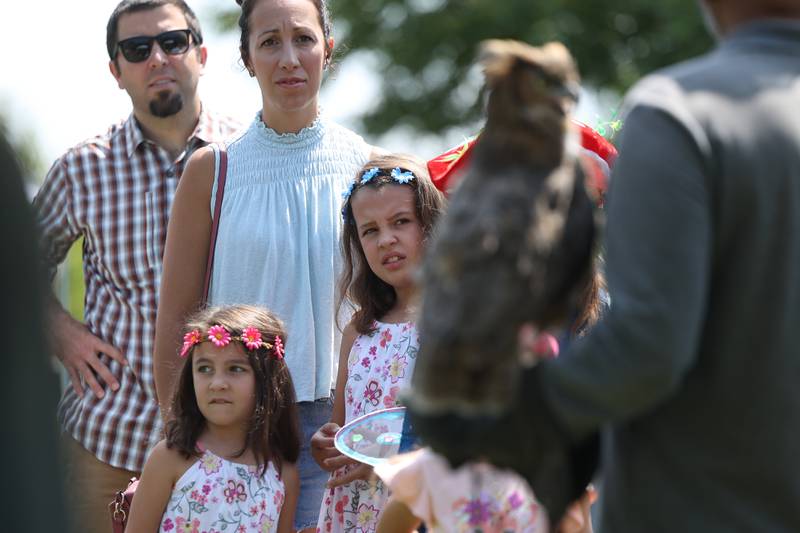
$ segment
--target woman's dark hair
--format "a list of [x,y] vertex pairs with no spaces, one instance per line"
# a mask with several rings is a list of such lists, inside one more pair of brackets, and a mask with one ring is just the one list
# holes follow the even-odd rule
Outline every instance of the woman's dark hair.
[[[344,260],[344,269],[338,283],[337,310],[346,302],[356,308],[351,321],[359,334],[370,334],[374,329],[374,321],[384,316],[396,303],[395,289],[372,272],[366,260],[350,205],[353,196],[364,188],[376,189],[389,185],[394,186],[411,187],[415,197],[416,215],[422,226],[425,239],[430,236],[439,217],[444,212],[446,201],[442,192],[437,189],[431,180],[424,162],[413,156],[397,154],[379,156],[367,162],[354,179],[353,192],[345,201],[342,208],[344,223],[341,241],[341,247]],[[400,184],[388,175],[395,166],[410,171],[417,177],[406,184]],[[359,184],[364,171],[376,167],[386,171],[371,179],[367,184]]]
[[[248,429],[245,446],[236,456],[240,456],[248,449],[252,450],[263,475],[270,460],[274,461],[279,471],[283,461],[294,463],[298,460],[301,438],[299,428],[295,393],[292,380],[285,360],[276,358],[272,350],[265,347],[254,350],[247,349],[241,345],[255,374],[255,409]],[[174,448],[187,458],[200,455],[196,442],[206,426],[206,421],[198,406],[193,381],[193,356],[196,346],[188,353],[179,377],[172,403],[170,417],[166,427],[166,442],[168,448]],[[204,334],[212,325],[223,325],[232,336],[239,336],[246,327],[254,327],[259,330],[264,341],[274,345],[275,336],[279,336],[286,343],[286,333],[281,321],[265,309],[253,306],[238,305],[234,306],[209,308],[199,311],[187,320],[184,333],[197,330]]]
[[[235,0],[241,7],[242,11],[238,21],[240,32],[240,53],[242,61],[246,68],[249,68],[250,63],[249,46],[250,26],[249,26],[251,14],[259,0]],[[327,0],[308,0],[313,3],[318,13],[319,22],[323,33],[326,56],[326,60],[330,62],[332,50],[329,45],[330,39],[332,32],[331,28],[330,15],[327,6]]]
[[112,61],[116,61],[115,52],[118,42],[118,22],[120,17],[126,14],[151,10],[167,5],[173,5],[178,7],[184,15],[189,29],[196,40],[195,45],[200,45],[203,41],[201,28],[197,17],[191,8],[182,0],[122,0],[113,11],[107,23],[106,41],[107,49],[109,56]]

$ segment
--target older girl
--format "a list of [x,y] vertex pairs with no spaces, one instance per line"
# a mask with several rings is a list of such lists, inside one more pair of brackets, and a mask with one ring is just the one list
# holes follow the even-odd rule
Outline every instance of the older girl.
[[333,449],[332,436],[340,426],[368,413],[396,405],[401,391],[411,379],[420,342],[415,325],[417,292],[416,271],[424,251],[424,245],[444,207],[444,196],[432,183],[423,164],[414,158],[397,155],[387,155],[369,161],[349,187],[343,207],[345,226],[342,243],[346,266],[340,282],[340,295],[357,308],[343,334],[333,413],[330,421],[317,432],[312,443],[314,454],[321,466],[333,472],[320,512],[318,531],[326,533],[342,533],[355,530],[365,533],[374,532],[379,515],[389,492],[382,483],[373,483],[365,479],[372,470],[368,465],[346,460]]

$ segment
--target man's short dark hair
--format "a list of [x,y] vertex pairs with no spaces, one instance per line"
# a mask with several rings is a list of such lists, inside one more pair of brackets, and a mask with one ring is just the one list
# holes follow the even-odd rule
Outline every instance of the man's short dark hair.
[[182,0],[122,0],[117,6],[108,20],[106,41],[108,54],[111,60],[115,60],[115,50],[118,43],[118,20],[122,15],[132,13],[150,10],[167,5],[173,5],[178,7],[183,12],[189,28],[197,40],[196,45],[202,44],[203,38],[198,18],[190,7]]

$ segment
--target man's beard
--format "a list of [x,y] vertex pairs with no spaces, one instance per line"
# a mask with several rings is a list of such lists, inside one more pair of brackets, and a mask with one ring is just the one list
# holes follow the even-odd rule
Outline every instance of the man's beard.
[[173,93],[170,91],[162,91],[156,95],[156,98],[150,101],[149,108],[152,115],[161,118],[169,117],[178,113],[182,110],[183,104],[182,94],[178,93]]

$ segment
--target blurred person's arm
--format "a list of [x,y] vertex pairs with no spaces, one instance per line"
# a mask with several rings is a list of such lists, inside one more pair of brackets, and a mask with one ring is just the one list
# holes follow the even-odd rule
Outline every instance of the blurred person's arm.
[[414,515],[411,511],[405,504],[390,497],[387,503],[381,513],[376,533],[412,533],[421,525],[422,521]]
[[[3,185],[3,192],[0,196],[0,238],[4,252],[0,267],[0,291],[4,305],[0,306],[0,322],[5,327],[3,337],[4,359],[3,370],[7,378],[0,392],[0,403],[7,407],[3,414],[3,437],[0,441],[0,456],[9,458],[4,467],[3,478],[16,481],[0,485],[0,514],[3,518],[3,531],[47,532],[64,531],[66,508],[63,498],[60,451],[54,443],[58,441],[59,429],[54,419],[59,393],[58,380],[50,364],[45,338],[46,332],[44,309],[46,279],[42,271],[34,215],[24,189],[20,168],[0,126],[0,181]],[[47,488],[46,513],[40,499],[30,497],[41,492],[43,487]]]
[[556,529],[556,533],[593,533],[593,526],[591,516],[591,507],[597,499],[597,494],[595,489],[590,486],[579,500],[570,505],[561,521]]

